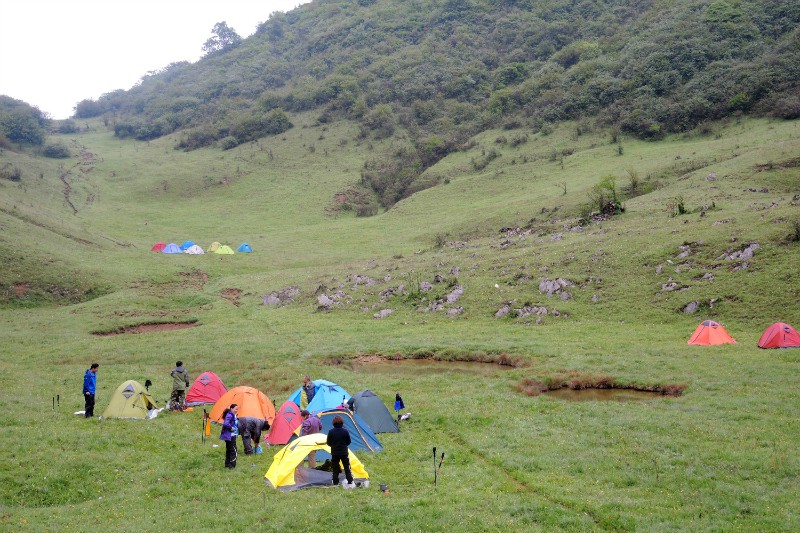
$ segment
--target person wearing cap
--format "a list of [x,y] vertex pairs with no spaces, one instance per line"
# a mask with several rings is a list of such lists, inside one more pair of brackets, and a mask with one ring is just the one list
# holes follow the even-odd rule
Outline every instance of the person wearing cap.
[[83,392],[85,403],[85,417],[90,418],[94,416],[95,397],[97,381],[97,372],[99,368],[99,363],[92,363],[89,369],[87,369],[84,375],[83,386]]
[[[301,416],[302,422],[300,430],[300,436],[303,436],[322,432],[322,424],[320,419],[316,415],[312,415],[306,410],[301,410]],[[309,468],[316,469],[316,450],[309,452],[308,461]]]

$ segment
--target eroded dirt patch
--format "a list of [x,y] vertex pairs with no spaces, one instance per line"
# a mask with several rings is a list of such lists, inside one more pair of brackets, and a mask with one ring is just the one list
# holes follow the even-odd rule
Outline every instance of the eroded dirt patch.
[[240,298],[242,294],[242,290],[234,288],[227,288],[220,291],[221,297],[236,307],[240,307]]
[[16,298],[24,298],[28,294],[30,286],[28,282],[17,282],[13,284],[12,289],[13,293]]
[[120,327],[111,330],[103,331],[93,331],[92,334],[98,336],[112,336],[124,334],[134,334],[173,331],[192,328],[196,326],[196,320],[184,322],[152,322]]
[[481,373],[526,366],[526,363],[522,357],[505,354],[490,354],[482,352],[466,352],[455,354],[450,353],[444,354],[435,353],[407,354],[396,353],[392,354],[372,353],[329,357],[323,360],[323,364],[331,366],[342,366],[358,371],[378,373],[382,372],[419,374],[417,373],[476,372]]

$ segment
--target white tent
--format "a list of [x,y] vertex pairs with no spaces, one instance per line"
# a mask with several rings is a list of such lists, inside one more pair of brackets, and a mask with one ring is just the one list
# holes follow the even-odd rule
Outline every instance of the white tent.
[[205,253],[202,248],[198,245],[195,244],[187,249],[185,253],[194,255],[203,254]]

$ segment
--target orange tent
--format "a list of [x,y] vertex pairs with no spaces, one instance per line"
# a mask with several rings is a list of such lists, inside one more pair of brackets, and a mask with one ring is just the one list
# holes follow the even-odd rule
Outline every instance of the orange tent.
[[209,415],[211,420],[222,423],[222,415],[225,409],[236,403],[239,406],[238,417],[251,417],[268,421],[271,425],[276,415],[273,404],[270,399],[263,393],[254,388],[246,386],[240,386],[232,389],[225,393],[214,405]]
[[691,345],[715,345],[729,343],[736,343],[735,339],[733,339],[721,325],[711,320],[708,320],[701,323],[697,328],[688,342]]
[[762,335],[758,343],[758,347],[763,348],[779,348],[800,347],[800,334],[792,327],[785,323],[778,322],[773,324],[766,329]]

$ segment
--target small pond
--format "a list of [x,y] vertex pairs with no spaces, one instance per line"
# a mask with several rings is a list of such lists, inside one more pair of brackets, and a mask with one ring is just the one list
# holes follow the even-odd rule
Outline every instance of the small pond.
[[545,396],[552,397],[568,401],[580,402],[591,401],[606,401],[629,402],[652,400],[667,397],[659,392],[643,391],[628,389],[613,388],[609,389],[599,389],[591,388],[575,390],[566,387],[549,391],[542,394]]

